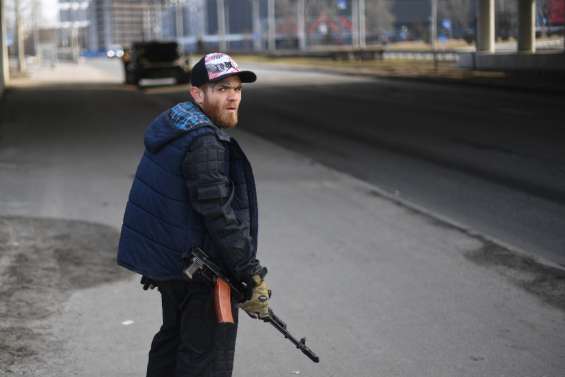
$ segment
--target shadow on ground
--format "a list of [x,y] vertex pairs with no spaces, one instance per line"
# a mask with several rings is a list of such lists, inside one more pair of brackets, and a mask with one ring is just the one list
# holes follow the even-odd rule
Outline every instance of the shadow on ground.
[[465,257],[478,265],[495,270],[498,273],[504,276],[517,286],[533,294],[538,297],[546,303],[559,309],[565,311],[565,271],[559,268],[545,265],[538,263],[535,259],[525,255],[518,254],[491,242],[486,242],[482,248],[466,253]]

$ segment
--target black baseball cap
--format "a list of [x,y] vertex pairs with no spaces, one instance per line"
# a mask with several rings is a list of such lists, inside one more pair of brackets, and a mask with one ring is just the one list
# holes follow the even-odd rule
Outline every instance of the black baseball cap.
[[243,83],[248,83],[255,82],[257,78],[255,73],[251,71],[241,71],[235,61],[228,55],[223,53],[215,52],[204,56],[193,66],[191,74],[191,84],[198,87],[207,83],[220,81],[228,77],[236,75],[240,78]]

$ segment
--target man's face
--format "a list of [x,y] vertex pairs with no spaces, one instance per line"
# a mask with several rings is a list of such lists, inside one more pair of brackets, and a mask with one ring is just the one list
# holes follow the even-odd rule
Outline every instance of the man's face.
[[231,76],[216,83],[211,83],[207,84],[200,89],[201,93],[200,98],[194,98],[202,109],[212,120],[217,126],[227,128],[234,128],[238,122],[238,112],[241,99],[241,93],[242,85],[239,76]]

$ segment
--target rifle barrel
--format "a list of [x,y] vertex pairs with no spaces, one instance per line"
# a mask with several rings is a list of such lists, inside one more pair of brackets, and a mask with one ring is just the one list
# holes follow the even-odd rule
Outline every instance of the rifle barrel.
[[264,318],[263,321],[270,323],[274,327],[280,332],[282,333],[285,338],[290,340],[299,350],[314,362],[317,363],[319,362],[319,358],[306,344],[306,339],[302,338],[301,340],[297,340],[286,328],[286,324],[277,317],[271,309],[269,309],[269,317]]
[[[197,261],[207,267],[209,273],[211,273],[211,278],[220,278],[227,282],[236,297],[243,298],[244,287],[234,282],[225,275],[220,267],[211,261],[205,251],[199,248],[194,248],[192,251],[192,256],[201,260]],[[262,320],[269,323],[285,336],[285,338],[290,340],[299,350],[314,362],[319,363],[319,358],[306,344],[306,339],[304,338],[298,340],[292,336],[287,329],[287,325],[279,317],[275,315],[273,311],[269,308],[269,317],[262,318]],[[190,279],[195,271],[188,269],[185,271]]]

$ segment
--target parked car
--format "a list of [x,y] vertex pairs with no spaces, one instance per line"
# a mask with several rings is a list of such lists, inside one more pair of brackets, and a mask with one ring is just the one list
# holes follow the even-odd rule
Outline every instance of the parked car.
[[177,83],[188,83],[190,79],[190,70],[189,59],[180,55],[178,51],[178,46],[176,42],[172,42],[150,41],[151,42],[137,42],[133,43],[130,49],[126,49],[122,57],[122,61],[124,65],[125,81],[128,84],[138,85],[142,79],[174,78]]

